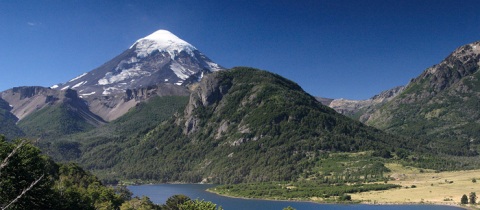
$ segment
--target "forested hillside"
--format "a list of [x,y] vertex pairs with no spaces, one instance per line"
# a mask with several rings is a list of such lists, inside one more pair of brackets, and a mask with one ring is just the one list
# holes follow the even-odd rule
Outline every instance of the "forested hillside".
[[480,57],[480,42],[476,42],[461,47],[457,49],[440,63],[427,69],[419,76],[410,82],[403,92],[374,112],[370,117],[366,119],[365,123],[397,135],[412,136],[427,139],[429,148],[439,153],[444,153],[459,156],[477,156],[480,150],[479,128],[480,106],[480,73],[479,69]]
[[158,125],[151,130],[142,129],[126,141],[118,132],[115,136],[98,138],[94,135],[81,141],[83,152],[80,158],[81,164],[105,178],[152,180],[164,182],[182,181],[187,182],[197,182],[204,181],[220,183],[233,183],[253,181],[294,180],[302,173],[314,173],[317,162],[333,152],[383,151],[392,152],[400,148],[419,149],[421,142],[393,136],[350,119],[319,103],[293,82],[277,75],[264,71],[243,67],[219,72],[206,76],[193,92],[184,110]]
[[0,133],[6,136],[7,138],[12,139],[16,137],[19,137],[24,135],[23,131],[15,124],[18,120],[18,118],[10,112],[11,108],[8,103],[4,100],[0,98]]
[[[140,103],[123,116],[116,120],[97,128],[84,132],[68,135],[61,136],[51,140],[36,142],[44,152],[58,161],[80,161],[89,167],[93,166],[102,168],[117,163],[120,159],[115,158],[116,153],[122,150],[131,148],[139,143],[142,136],[161,122],[169,118],[187,103],[188,97],[182,96],[170,96],[158,97],[152,98],[146,102]],[[95,153],[95,157],[90,161],[84,161],[89,159]]]

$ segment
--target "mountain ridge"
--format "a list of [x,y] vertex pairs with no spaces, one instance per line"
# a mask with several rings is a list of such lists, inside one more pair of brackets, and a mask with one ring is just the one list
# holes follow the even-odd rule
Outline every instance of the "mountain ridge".
[[351,111],[348,115],[365,123],[393,134],[413,136],[429,139],[428,145],[431,149],[453,155],[477,155],[480,150],[478,135],[479,118],[480,84],[480,40],[459,47],[439,63],[426,69],[417,77],[413,79],[399,92],[385,102],[367,109],[357,101],[350,103],[358,107],[348,109],[349,104],[340,105],[335,109],[340,112],[347,110]]

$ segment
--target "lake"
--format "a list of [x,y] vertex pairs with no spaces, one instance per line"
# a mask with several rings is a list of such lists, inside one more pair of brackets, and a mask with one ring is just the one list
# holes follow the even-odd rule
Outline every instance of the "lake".
[[216,185],[202,184],[161,184],[157,185],[148,185],[128,186],[128,189],[136,196],[140,197],[144,195],[149,197],[154,203],[160,204],[164,204],[169,197],[178,194],[183,194],[193,199],[197,199],[211,201],[219,206],[221,206],[226,210],[240,210],[251,209],[274,210],[281,210],[286,207],[290,206],[298,210],[322,209],[323,210],[399,210],[403,209],[416,210],[459,210],[462,208],[447,206],[419,205],[369,205],[357,204],[353,205],[341,204],[320,204],[308,202],[280,201],[273,201],[250,199],[230,198],[216,195],[205,191],[208,188],[214,187]]

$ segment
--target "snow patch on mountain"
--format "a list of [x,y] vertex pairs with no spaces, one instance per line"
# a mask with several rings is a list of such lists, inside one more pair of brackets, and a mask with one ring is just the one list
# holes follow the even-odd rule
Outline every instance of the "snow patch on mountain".
[[107,87],[109,88],[104,88],[104,91],[101,93],[104,95],[108,95],[112,94],[115,90],[118,90],[118,88],[114,87]]
[[65,90],[69,88],[71,86],[66,86],[61,89],[61,90]]
[[49,88],[54,89],[55,89],[59,87],[59,85],[54,85]]
[[91,93],[79,94],[82,96],[88,96],[93,95],[97,92],[89,92]]
[[175,73],[177,77],[184,80],[186,79],[191,75],[196,73],[190,70],[185,68],[181,65],[176,62],[173,62],[170,66],[170,67],[174,73]]
[[159,30],[135,42],[130,48],[130,49],[134,47],[138,57],[142,58],[147,56],[156,51],[163,52],[167,52],[170,56],[172,60],[181,52],[183,51],[187,53],[193,57],[194,55],[193,51],[198,50],[194,46],[179,38],[170,32],[166,30]]
[[[211,71],[217,71],[222,70],[224,69],[217,64],[212,62],[206,61],[204,62],[206,62],[208,66]],[[203,76],[203,73],[202,74]]]
[[133,78],[143,76],[149,76],[151,73],[147,71],[143,71],[141,67],[141,65],[136,65],[131,68],[127,69],[126,69],[117,74],[116,75],[111,72],[106,73],[104,77],[102,79],[98,80],[98,84],[101,85],[107,85],[119,82]]
[[84,73],[70,80],[69,82],[72,82],[79,79],[88,74],[89,73]]
[[72,86],[72,89],[79,87],[82,85],[86,84],[88,81],[82,81],[82,82],[75,84],[77,85]]

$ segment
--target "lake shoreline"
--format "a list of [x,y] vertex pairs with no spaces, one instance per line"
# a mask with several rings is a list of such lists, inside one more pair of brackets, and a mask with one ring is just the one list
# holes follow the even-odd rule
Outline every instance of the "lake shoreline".
[[407,202],[403,203],[399,202],[392,203],[384,202],[377,202],[375,203],[362,201],[342,202],[333,202],[321,201],[317,201],[310,199],[293,199],[289,200],[277,199],[261,198],[257,198],[239,197],[230,195],[220,194],[213,191],[209,188],[205,190],[205,191],[219,196],[238,199],[253,200],[277,201],[300,202],[307,202],[320,204],[343,205],[359,205],[359,204],[363,205],[380,206],[391,205],[400,206],[417,205],[440,206],[455,207],[467,210],[474,210],[478,208],[476,208],[471,207],[458,205],[454,204],[436,203],[423,203]]

